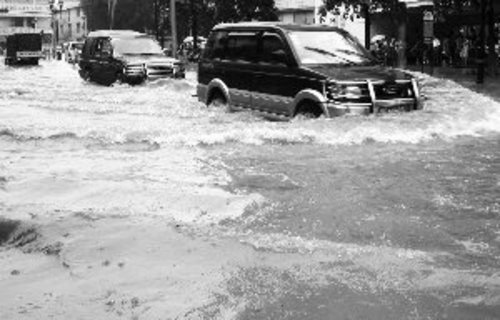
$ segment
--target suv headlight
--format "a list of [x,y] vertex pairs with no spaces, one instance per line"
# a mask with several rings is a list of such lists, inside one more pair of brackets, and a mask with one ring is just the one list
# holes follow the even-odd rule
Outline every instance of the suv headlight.
[[345,84],[332,82],[327,84],[326,89],[326,95],[328,99],[337,100],[358,100],[369,96],[368,87],[364,88],[362,84]]

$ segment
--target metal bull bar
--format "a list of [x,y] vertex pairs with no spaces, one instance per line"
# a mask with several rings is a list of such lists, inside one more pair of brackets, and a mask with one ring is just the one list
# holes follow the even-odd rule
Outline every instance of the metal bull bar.
[[[419,90],[417,81],[414,79],[409,80],[396,80],[396,84],[407,84],[411,83],[411,86],[414,96],[410,98],[398,98],[390,99],[378,100],[376,95],[374,83],[371,79],[366,81],[371,101],[372,109],[372,113],[379,113],[381,109],[403,108],[408,111],[415,109],[421,109],[421,96]],[[378,83],[383,84],[386,82],[375,82]]]

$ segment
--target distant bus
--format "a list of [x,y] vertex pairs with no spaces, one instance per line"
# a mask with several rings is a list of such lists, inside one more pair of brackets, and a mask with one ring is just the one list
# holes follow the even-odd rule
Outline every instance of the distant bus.
[[38,33],[19,33],[17,34],[13,34],[8,36],[6,42],[6,53],[5,64],[8,65],[24,64],[25,65],[38,65],[39,59],[43,57],[42,50],[42,35]]

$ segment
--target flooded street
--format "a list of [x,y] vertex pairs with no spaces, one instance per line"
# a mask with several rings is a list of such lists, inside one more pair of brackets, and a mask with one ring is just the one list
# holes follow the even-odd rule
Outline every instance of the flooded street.
[[103,87],[81,81],[76,66],[57,61],[30,68],[0,68],[0,300],[0,319],[410,319],[500,319],[500,103],[448,81],[420,75],[428,101],[423,111],[374,116],[280,122],[271,121],[252,113],[207,108],[195,98],[196,73],[189,73],[186,80],[162,80],[145,85]]

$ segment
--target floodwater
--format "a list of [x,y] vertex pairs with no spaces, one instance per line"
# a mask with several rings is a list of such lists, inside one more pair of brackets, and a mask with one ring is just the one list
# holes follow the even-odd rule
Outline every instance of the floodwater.
[[[129,309],[95,301],[90,295],[110,291],[89,282],[77,298],[90,308],[79,307],[81,319],[91,318],[89,308],[111,316],[135,319],[500,319],[500,104],[449,81],[420,75],[428,100],[424,111],[374,116],[280,122],[271,121],[252,113],[207,108],[194,97],[197,76],[191,72],[186,80],[165,80],[134,87],[126,85],[104,87],[80,81],[76,67],[62,62],[44,62],[40,67],[0,69],[0,217],[16,222],[45,226],[46,233],[54,223],[63,228],[59,259],[65,254],[69,270],[87,280],[98,274],[86,270],[82,261],[93,255],[91,246],[114,239],[113,246],[132,238],[147,242],[161,256],[152,265],[195,260],[184,265],[187,271],[194,264],[211,270],[210,281],[192,277],[192,281],[164,284],[175,289],[175,294],[158,284],[129,280],[127,288],[142,295]],[[33,308],[22,307],[19,295],[1,305],[5,319],[68,318],[55,307],[72,306],[67,297]],[[48,253],[25,249],[18,244],[0,249],[0,260],[16,265],[14,249],[30,255]],[[22,275],[1,274],[0,287],[21,290]],[[166,298],[168,292],[171,304],[163,310],[151,296]],[[185,239],[194,242],[181,257],[172,247],[183,247]],[[151,264],[138,268],[132,277],[155,270]],[[122,288],[124,279],[113,279],[113,295]],[[83,219],[95,231],[78,231],[83,226],[74,219]],[[145,231],[122,229],[131,221]],[[162,225],[175,234],[164,240]],[[112,228],[112,220],[127,221]],[[36,283],[28,290],[42,291]],[[88,247],[75,248],[79,240]],[[152,239],[163,239],[161,247]],[[192,284],[201,280],[205,288]],[[139,255],[145,261],[151,257]]]

